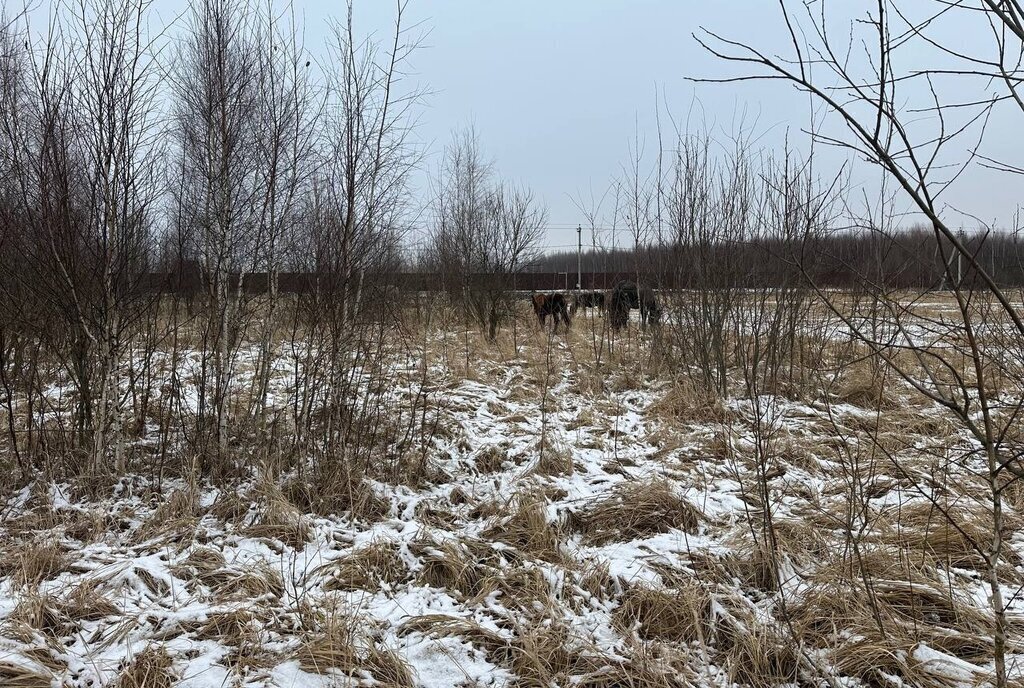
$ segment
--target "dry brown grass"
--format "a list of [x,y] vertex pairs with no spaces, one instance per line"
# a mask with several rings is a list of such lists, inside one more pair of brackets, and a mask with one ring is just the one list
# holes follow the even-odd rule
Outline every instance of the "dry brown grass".
[[198,593],[200,586],[208,588],[210,597],[224,601],[279,599],[284,595],[284,582],[280,572],[261,562],[255,565],[248,565],[242,568],[227,564],[222,554],[211,547],[195,547],[187,557],[170,568],[170,574],[184,581],[193,593]]
[[757,625],[748,625],[747,631],[736,635],[728,653],[726,661],[731,681],[745,686],[769,688],[785,684],[795,683],[799,673],[799,664],[797,650],[792,642],[784,637],[780,631]]
[[410,573],[400,554],[399,544],[392,540],[378,540],[368,544],[338,560],[322,567],[317,571],[327,576],[323,588],[328,591],[343,590],[364,590],[370,592],[376,592],[384,588],[393,588],[410,579]]
[[101,590],[104,581],[98,579],[87,579],[82,581],[58,598],[58,603],[61,610],[73,623],[79,623],[83,621],[97,621],[107,618],[120,616],[121,611],[112,601],[105,596]]
[[[893,508],[883,515],[874,539],[883,544],[896,546],[905,550],[922,564],[930,561],[943,565],[980,571],[987,569],[986,553],[992,539],[992,511],[985,505],[966,500],[954,506],[941,508],[929,502],[918,502]],[[1011,549],[1004,548],[1003,561],[1008,565],[1006,573],[1016,580],[1021,576],[1014,571],[1021,563],[1021,557]],[[1004,513],[1003,537],[1009,537],[1024,525],[1021,518],[1011,513]]]
[[55,578],[68,567],[68,556],[61,546],[52,542],[30,542],[22,544],[11,543],[0,559],[0,575],[10,576],[16,585],[32,585]]
[[243,670],[255,667],[263,668],[272,666],[276,657],[271,653],[266,653],[261,637],[264,630],[271,621],[271,616],[258,607],[247,604],[242,607],[215,611],[208,614],[205,622],[194,631],[194,637],[200,641],[217,641],[230,649],[222,661],[236,670]]
[[170,568],[170,574],[193,585],[198,584],[206,584],[210,582],[213,575],[225,566],[225,560],[221,552],[210,547],[195,547],[185,559]]
[[165,648],[157,645],[150,645],[131,659],[130,663],[121,670],[114,682],[110,684],[111,688],[173,688],[178,679],[177,674],[174,670],[173,661]]
[[676,528],[692,533],[696,532],[703,517],[698,509],[678,495],[670,481],[658,478],[641,481],[628,481],[619,484],[606,496],[597,500],[574,516],[574,526],[582,534],[585,544],[602,545],[611,542],[624,542],[657,534]]
[[53,688],[55,678],[52,672],[45,671],[28,663],[16,662],[9,658],[0,659],[0,685],[10,688]]
[[621,595],[624,587],[621,581],[611,574],[609,565],[604,561],[587,562],[577,576],[579,590],[591,598],[603,603],[614,599]]
[[179,541],[194,535],[200,512],[196,490],[187,489],[176,489],[159,505],[133,534],[132,541],[136,544],[158,538],[168,541]]
[[506,560],[486,542],[466,538],[439,542],[428,537],[411,543],[409,547],[411,552],[420,558],[421,566],[416,579],[417,584],[446,590],[453,594],[468,598],[477,596],[481,589],[483,580],[496,568],[505,564]]
[[417,632],[431,638],[450,637],[458,637],[479,648],[486,653],[490,661],[497,663],[508,657],[512,642],[496,631],[486,628],[472,620],[444,614],[429,614],[415,617],[403,623],[401,629],[403,633]]
[[898,408],[900,403],[893,390],[895,374],[885,372],[878,359],[870,357],[861,359],[845,366],[829,389],[833,397],[838,401],[862,408],[873,410],[890,410]]
[[115,530],[117,526],[117,519],[99,509],[86,509],[76,511],[65,520],[64,527],[64,532],[66,536],[86,544],[96,542],[108,533]]
[[502,607],[530,616],[540,613],[544,613],[551,608],[554,603],[555,593],[546,575],[540,568],[527,564],[492,570],[480,580],[478,592],[472,602],[479,603],[494,596]]
[[284,485],[284,493],[288,500],[303,512],[327,516],[345,514],[365,522],[376,522],[387,516],[390,505],[375,493],[371,485],[361,476],[357,475],[341,461],[330,461],[318,466],[303,478],[293,479]]
[[543,443],[538,442],[537,449],[539,457],[530,470],[531,474],[546,476],[560,476],[574,474],[575,468],[573,453],[561,442],[550,439]]
[[728,423],[733,417],[733,413],[722,403],[721,399],[698,390],[689,381],[679,381],[672,384],[667,391],[663,394],[647,408],[646,413],[649,417],[657,418],[670,424],[687,423]]
[[613,615],[614,624],[624,633],[635,631],[642,640],[659,640],[685,644],[697,641],[703,643],[709,642],[713,632],[711,620],[712,598],[708,591],[696,582],[689,582],[680,587],[672,589],[661,589],[639,586],[630,587],[623,596]]
[[312,531],[307,519],[276,485],[266,484],[260,490],[260,508],[254,523],[246,528],[246,534],[251,537],[276,540],[296,549],[302,549],[310,539]]
[[359,632],[360,619],[336,610],[329,610],[319,618],[317,630],[304,639],[296,653],[296,658],[304,671],[326,675],[338,674],[363,682],[367,677],[373,681],[372,685],[384,688],[414,688],[414,680],[410,667],[396,652],[383,647],[368,634]]
[[485,538],[500,541],[515,548],[519,551],[551,563],[561,562],[563,558],[561,543],[562,536],[559,527],[548,519],[546,501],[535,495],[520,492],[511,501],[507,508],[510,512],[508,516],[500,517],[480,534]]
[[911,658],[911,650],[921,641],[933,648],[977,665],[990,661],[992,654],[990,615],[961,598],[926,570],[900,567],[892,563],[891,557],[874,554],[863,560],[854,580],[838,569],[824,569],[817,577],[809,593],[790,607],[794,626],[805,643],[813,647],[827,649],[837,672],[873,684],[884,680],[884,675],[897,676],[911,685],[934,685],[935,678]]
[[209,511],[214,517],[226,523],[232,523],[236,525],[242,525],[255,507],[255,500],[248,490],[223,490],[217,496]]
[[10,632],[18,636],[22,630],[37,631],[49,638],[58,638],[65,635],[70,625],[70,619],[62,611],[58,600],[53,595],[43,595],[33,592],[28,592],[19,601],[5,621]]
[[483,473],[494,473],[503,470],[504,465],[509,459],[506,451],[502,447],[495,445],[489,445],[478,452],[474,458],[474,464],[479,471]]

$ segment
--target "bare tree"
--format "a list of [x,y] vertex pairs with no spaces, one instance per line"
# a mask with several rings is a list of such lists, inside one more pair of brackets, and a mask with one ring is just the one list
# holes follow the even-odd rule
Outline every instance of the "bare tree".
[[154,134],[157,121],[155,63],[143,18],[148,2],[121,3],[84,0],[76,4],[61,4],[55,9],[45,44],[33,56],[28,79],[10,81],[8,106],[13,117],[4,123],[4,136],[18,183],[18,201],[26,228],[16,246],[21,260],[36,276],[27,283],[50,312],[50,334],[78,390],[77,428],[80,445],[89,450],[89,472],[107,468],[104,460],[112,453],[115,469],[124,470],[123,393],[118,380],[135,323],[145,307],[136,287],[145,269],[151,241],[152,211],[157,197],[156,176],[161,151]]
[[229,400],[233,363],[242,332],[245,272],[251,272],[257,262],[256,241],[265,197],[259,184],[268,180],[258,174],[263,150],[260,141],[260,41],[250,6],[234,0],[204,0],[192,7],[184,37],[179,44],[171,73],[174,100],[173,129],[177,149],[175,215],[180,242],[198,260],[209,311],[203,335],[202,380],[195,430],[202,439],[212,431],[217,456],[224,456],[228,442]]
[[435,211],[436,224],[431,240],[431,253],[438,270],[445,276],[448,290],[491,340],[495,339],[500,326],[513,313],[515,278],[537,255],[547,212],[538,207],[530,191],[494,182],[492,166],[483,159],[475,131],[469,130],[458,134],[447,149],[439,177]]

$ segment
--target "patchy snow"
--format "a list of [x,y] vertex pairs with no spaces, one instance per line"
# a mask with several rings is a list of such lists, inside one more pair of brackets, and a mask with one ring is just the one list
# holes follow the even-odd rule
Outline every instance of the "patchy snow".
[[[572,629],[568,637],[611,671],[621,663],[647,661],[692,684],[730,685],[735,657],[695,640],[652,639],[614,620],[631,590],[675,591],[685,579],[708,590],[709,632],[751,633],[754,625],[779,631],[784,607],[813,597],[817,567],[850,545],[843,526],[851,505],[839,479],[847,468],[829,424],[851,429],[877,415],[855,405],[768,397],[729,400],[730,426],[724,449],[711,446],[720,430],[713,422],[680,423],[650,410],[664,387],[613,380],[602,392],[583,393],[565,340],[554,340],[559,363],[544,396],[537,390],[535,348],[508,362],[476,361],[471,380],[434,362],[429,377],[446,432],[426,448],[438,477],[412,485],[391,485],[377,478],[365,484],[388,503],[387,514],[373,521],[345,513],[301,516],[312,534],[304,545],[250,532],[260,505],[257,480],[235,486],[199,485],[194,495],[196,510],[180,529],[158,519],[172,492],[192,490],[186,483],[166,478],[159,498],[148,478],[123,479],[107,498],[89,502],[67,484],[47,484],[44,499],[27,488],[9,497],[2,510],[12,518],[46,510],[56,516],[56,526],[26,531],[5,523],[20,546],[59,545],[66,565],[36,583],[24,584],[10,570],[0,581],[1,661],[54,677],[54,685],[82,688],[106,685],[147,648],[159,645],[170,654],[179,687],[236,686],[278,688],[348,685],[338,673],[318,673],[302,662],[302,647],[326,631],[323,616],[333,609],[354,626],[353,648],[389,650],[410,668],[416,686],[513,686],[516,654],[529,633]],[[690,532],[667,523],[599,544],[588,542],[579,517],[618,488],[655,479],[670,481],[673,493],[700,511],[701,523]],[[429,568],[461,543],[481,543],[460,566],[482,565],[488,574],[521,576],[531,587],[523,596],[475,581],[458,590],[433,586]],[[399,577],[365,589],[328,589],[341,563],[380,543],[394,547],[401,565]],[[92,589],[117,612],[98,612],[42,630],[24,621],[28,600],[42,598],[56,609],[71,592]],[[547,525],[558,537],[556,553],[507,542],[499,531],[524,498],[538,499]],[[921,641],[908,656],[929,674],[958,686],[988,679],[991,667],[961,659]],[[863,502],[872,520],[929,497],[902,486],[884,459],[872,468],[880,488]],[[762,530],[766,505],[778,528],[800,522],[771,582],[761,574],[755,549],[767,547]],[[984,617],[991,601],[978,572],[950,567],[942,573],[974,613]],[[268,405],[285,403],[307,351],[284,351],[275,363]],[[757,465],[758,429],[804,447]],[[395,366],[394,399],[412,394],[421,369],[415,358]],[[75,526],[93,512],[110,522],[101,534],[82,536]],[[563,472],[543,471],[539,446],[567,458]],[[435,632],[414,623],[437,617],[463,624],[458,632]],[[176,390],[183,413],[195,413],[199,397],[193,385]],[[252,382],[254,353],[242,350],[237,385]],[[247,513],[217,517],[218,506],[233,497],[248,503]],[[191,380],[201,361],[194,352],[181,358],[181,379]],[[759,471],[770,471],[768,506],[757,493]],[[46,391],[56,409],[69,391],[56,383]],[[1017,590],[1004,587],[1011,612],[1023,613]],[[1024,537],[1017,533],[1008,540],[1011,554],[1024,554]],[[196,573],[199,556],[212,556],[208,571]],[[658,436],[673,432],[673,444],[663,451]],[[352,675],[353,685],[373,685],[363,674]],[[841,675],[841,685],[864,685],[859,679]],[[484,466],[489,451],[497,452],[497,464]],[[593,668],[579,668],[568,686]],[[1024,575],[1018,556],[1012,573]]]

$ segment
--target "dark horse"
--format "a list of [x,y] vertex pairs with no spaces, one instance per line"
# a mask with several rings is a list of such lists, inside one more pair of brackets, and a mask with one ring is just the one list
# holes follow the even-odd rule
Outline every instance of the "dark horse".
[[554,326],[554,330],[557,331],[559,322],[564,321],[567,329],[571,323],[570,316],[565,297],[562,293],[551,293],[547,294],[537,293],[532,296],[532,300],[534,311],[538,318],[540,324],[543,328],[547,315],[553,316]]
[[605,294],[600,291],[587,291],[585,292],[579,292],[574,298],[570,311],[573,315],[580,308],[595,308],[604,309],[605,305]]
[[609,300],[609,312],[612,329],[620,329],[628,325],[630,309],[640,309],[641,323],[643,327],[657,324],[660,319],[661,309],[652,289],[646,286],[638,287],[633,281],[623,281],[618,283],[612,291]]

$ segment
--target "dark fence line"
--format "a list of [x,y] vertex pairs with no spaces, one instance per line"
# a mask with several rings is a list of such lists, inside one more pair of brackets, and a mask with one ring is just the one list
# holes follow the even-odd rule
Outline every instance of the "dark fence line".
[[[556,291],[576,289],[577,275],[558,272],[530,272],[511,275],[475,274],[467,277],[463,283],[473,287],[487,286],[493,288],[523,291]],[[438,273],[384,273],[364,276],[364,282],[376,288],[389,287],[402,291],[437,292],[453,287],[451,277]],[[320,290],[324,292],[337,291],[345,281],[340,275],[296,272],[276,273],[277,292],[289,294],[307,294]],[[199,272],[148,273],[142,276],[139,284],[142,291],[186,294],[203,292],[204,282]],[[243,292],[250,294],[261,294],[269,292],[271,281],[270,275],[264,271],[241,275],[237,273],[229,275],[228,289],[237,291],[240,281]],[[585,272],[580,276],[582,290],[608,290],[624,279],[637,279],[635,274],[616,272]],[[668,289],[675,286],[674,275],[645,275],[640,278]]]

